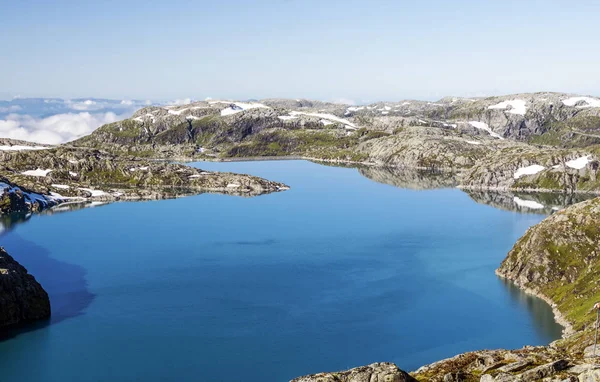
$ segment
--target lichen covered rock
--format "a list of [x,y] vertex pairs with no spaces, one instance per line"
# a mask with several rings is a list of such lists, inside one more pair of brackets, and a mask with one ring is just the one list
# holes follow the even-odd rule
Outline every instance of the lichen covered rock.
[[401,370],[395,365],[391,363],[375,363],[370,365],[354,368],[346,371],[326,373],[321,373],[299,377],[290,382],[411,382],[416,380],[407,373]]

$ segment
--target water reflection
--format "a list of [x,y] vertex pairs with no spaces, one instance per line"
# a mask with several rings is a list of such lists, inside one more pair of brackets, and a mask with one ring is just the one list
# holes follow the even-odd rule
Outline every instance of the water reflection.
[[[78,265],[62,262],[51,257],[48,250],[28,240],[17,234],[12,234],[3,239],[2,244],[15,259],[29,271],[44,288],[50,297],[52,315],[50,319],[31,324],[2,333],[0,340],[11,338],[21,333],[41,328],[83,314],[96,296],[89,291],[86,277],[87,271]],[[25,213],[19,213],[0,216],[0,236],[9,231],[19,224],[26,222],[37,214]],[[40,214],[49,215],[97,206],[90,203],[72,203],[58,206],[41,212]]]
[[401,188],[416,190],[420,190],[446,188],[452,188],[458,185],[456,174],[448,172],[444,172],[425,170],[420,170],[400,168],[373,167],[358,168],[359,173],[367,178],[376,182],[390,185]]
[[[558,193],[531,193],[470,190],[465,189],[464,192],[477,203],[489,205],[495,208],[523,213],[531,213],[548,215],[567,206],[593,198],[598,195],[579,193],[574,194]],[[420,190],[447,188],[453,188],[460,184],[456,173],[401,168],[373,167],[358,167],[358,173],[373,181],[405,189]]]
[[579,193],[575,194],[542,192],[538,193],[530,193],[508,192],[486,191],[462,190],[477,203],[490,205],[495,208],[523,213],[551,214],[570,205],[584,201],[595,197],[598,195]]
[[528,311],[532,319],[532,327],[539,335],[551,339],[560,338],[562,333],[563,327],[556,323],[551,307],[544,301],[539,298],[527,293],[522,290],[511,281],[503,278],[498,277],[498,282],[502,284],[505,288],[512,301],[524,308]]
[[0,215],[0,238],[9,231],[19,224],[26,222],[34,216],[39,215],[50,215],[79,210],[85,208],[96,207],[106,204],[101,202],[74,202],[72,203],[64,203],[37,213],[25,212],[19,212],[7,215]]

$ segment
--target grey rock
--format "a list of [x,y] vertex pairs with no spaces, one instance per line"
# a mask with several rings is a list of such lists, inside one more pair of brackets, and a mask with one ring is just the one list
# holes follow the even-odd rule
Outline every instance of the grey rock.
[[508,373],[515,372],[522,370],[528,366],[532,363],[531,360],[525,359],[527,360],[524,360],[512,363],[499,368],[498,370],[502,372]]
[[534,381],[553,376],[554,374],[567,368],[569,364],[567,360],[558,360],[553,362],[530,369],[519,375],[519,380],[526,381]]
[[600,380],[600,370],[596,369],[592,370],[590,370],[582,373],[578,376],[579,380],[579,382],[599,382]]
[[290,382],[416,382],[416,380],[407,373],[401,370],[395,365],[391,363],[375,363],[370,365],[354,368],[346,371],[327,373],[321,373],[295,378]]
[[584,358],[587,358],[600,357],[600,345],[599,343],[596,347],[595,354],[594,351],[594,345],[587,346],[584,350]]
[[571,367],[566,370],[568,373],[578,375],[580,374],[591,370],[600,369],[600,366],[592,364],[579,364],[581,365],[576,365]]
[[443,378],[443,382],[461,382],[466,380],[466,375],[462,372],[458,371],[460,372],[450,373],[446,373]]
[[7,328],[48,318],[50,317],[51,311],[49,298],[47,293],[32,275],[28,274],[27,270],[17,262],[0,246],[0,334]]

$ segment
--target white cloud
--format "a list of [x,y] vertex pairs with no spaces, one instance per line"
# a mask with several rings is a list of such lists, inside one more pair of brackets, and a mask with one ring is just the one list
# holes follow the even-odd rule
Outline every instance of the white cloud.
[[186,105],[191,103],[193,99],[189,98],[184,98],[186,99],[177,99],[168,103],[168,105]]
[[104,108],[104,105],[100,104],[95,101],[91,100],[80,101],[78,102],[74,102],[70,100],[66,100],[65,103],[68,107],[74,110],[81,111],[87,111],[98,110]]
[[103,124],[114,122],[123,118],[111,112],[94,114],[87,112],[82,112],[78,113],[72,113],[58,114],[44,118],[35,118],[28,115],[13,114],[9,114],[6,119],[0,120],[0,138],[9,138],[47,144],[57,144],[66,142],[81,137],[90,133]]
[[133,105],[133,101],[129,100],[122,100],[120,104],[123,105],[129,106]]
[[341,98],[337,98],[339,99],[335,99],[332,101],[330,102],[337,104],[351,105],[355,105],[356,103],[357,102],[351,99]]
[[12,106],[4,107],[0,107],[0,113],[8,113],[15,112],[21,110],[21,107],[18,105],[10,105]]

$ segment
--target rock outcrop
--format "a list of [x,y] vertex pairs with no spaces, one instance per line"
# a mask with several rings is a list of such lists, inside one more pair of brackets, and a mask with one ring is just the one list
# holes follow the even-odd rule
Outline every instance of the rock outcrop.
[[[600,300],[600,284],[598,284],[598,275],[600,271],[600,198],[595,198],[569,207],[554,214],[528,230],[523,237],[519,239],[497,271],[498,275],[511,280],[521,287],[546,299],[556,308],[573,327],[577,331],[588,330],[596,317],[589,309]],[[580,341],[579,346],[589,345]]]
[[207,192],[244,196],[251,196],[286,190],[287,186],[283,184],[248,175],[207,171],[179,164],[164,161],[148,160],[130,156],[111,154],[97,149],[58,147],[44,150],[10,151],[0,152],[0,214],[28,211],[38,211],[61,203],[91,200],[102,201],[152,199],[161,199]]
[[15,326],[49,318],[51,313],[49,297],[45,291],[32,275],[28,274],[27,270],[13,259],[4,249],[0,247],[0,334],[8,328]]
[[395,365],[391,363],[375,363],[370,365],[359,367],[344,371],[327,373],[321,373],[300,377],[292,380],[291,382],[412,382],[416,380],[407,373],[401,370]]

